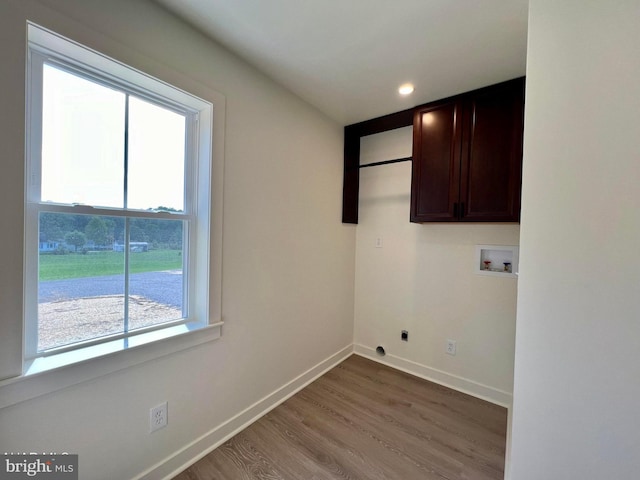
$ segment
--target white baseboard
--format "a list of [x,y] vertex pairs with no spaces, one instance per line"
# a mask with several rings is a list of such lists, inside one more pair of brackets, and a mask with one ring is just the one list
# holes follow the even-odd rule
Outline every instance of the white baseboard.
[[381,356],[376,353],[375,349],[359,344],[354,344],[354,353],[380,363],[430,381],[476,397],[510,409],[512,402],[512,394],[486,385],[436,369],[387,353],[385,356]]
[[327,358],[286,384],[264,397],[222,424],[214,428],[168,457],[139,475],[133,480],[155,480],[160,479],[169,480],[263,416],[348,357],[353,354],[353,345],[349,345]]

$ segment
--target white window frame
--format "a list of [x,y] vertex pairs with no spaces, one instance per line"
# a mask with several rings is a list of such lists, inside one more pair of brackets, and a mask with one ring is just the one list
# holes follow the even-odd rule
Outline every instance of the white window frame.
[[[210,269],[212,197],[212,156],[213,104],[36,25],[28,24],[27,111],[25,229],[25,285],[24,362],[23,375],[38,373],[130,349],[135,346],[161,342],[165,353],[178,350],[193,342],[173,342],[174,346],[167,346],[166,339],[179,335],[200,330],[208,330],[197,343],[219,337],[222,323],[219,319],[220,305],[211,305],[209,298],[212,290],[216,301],[220,299],[219,288],[210,286],[211,273]],[[56,63],[95,81],[117,87],[142,98],[189,115],[193,121],[190,134],[192,149],[188,154],[193,160],[185,171],[186,183],[185,194],[194,196],[184,201],[192,207],[182,215],[160,212],[136,212],[136,216],[151,218],[186,219],[191,223],[185,244],[189,253],[184,260],[187,266],[189,290],[186,299],[188,316],[183,320],[134,331],[127,335],[121,335],[54,350],[39,356],[35,351],[37,327],[38,249],[38,220],[40,211],[64,212],[78,214],[127,215],[117,210],[40,203],[39,195],[40,185],[39,171],[41,146],[41,96],[29,94],[35,90],[41,91],[42,65],[44,61]],[[136,356],[141,359],[156,354],[148,352]],[[115,367],[105,366],[102,370],[106,372]]]

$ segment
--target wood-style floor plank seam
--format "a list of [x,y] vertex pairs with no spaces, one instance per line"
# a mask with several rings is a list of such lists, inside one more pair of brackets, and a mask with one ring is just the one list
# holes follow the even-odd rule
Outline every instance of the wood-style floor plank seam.
[[413,480],[499,480],[503,479],[507,420],[506,409],[377,363],[359,356],[353,355],[177,476],[173,480],[338,480]]

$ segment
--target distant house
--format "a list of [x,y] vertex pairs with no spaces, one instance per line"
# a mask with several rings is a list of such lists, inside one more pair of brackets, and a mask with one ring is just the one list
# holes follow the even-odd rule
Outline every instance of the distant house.
[[63,245],[61,242],[53,241],[40,241],[39,244],[39,252],[49,252],[56,251],[59,247]]
[[[130,252],[148,252],[148,242],[129,242]],[[120,252],[124,252],[126,246],[123,244],[114,243],[113,247],[113,251]]]

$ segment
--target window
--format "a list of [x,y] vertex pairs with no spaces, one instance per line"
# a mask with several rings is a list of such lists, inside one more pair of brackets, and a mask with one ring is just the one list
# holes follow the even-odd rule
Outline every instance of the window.
[[122,348],[136,344],[142,337],[157,338],[162,331],[184,332],[209,325],[209,255],[212,104],[38,27],[29,24],[27,173],[26,202],[25,359],[35,359],[117,341]]

